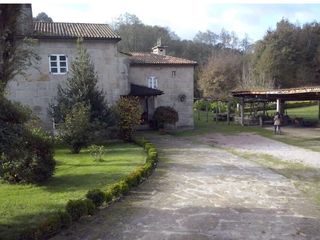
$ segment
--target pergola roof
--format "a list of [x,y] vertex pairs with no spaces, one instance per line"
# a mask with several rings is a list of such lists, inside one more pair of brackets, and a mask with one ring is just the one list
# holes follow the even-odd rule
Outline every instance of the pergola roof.
[[132,96],[153,96],[162,95],[163,93],[163,91],[156,89],[151,88],[144,86],[133,84],[131,84],[131,90],[129,95]]
[[274,101],[278,99],[282,100],[291,101],[317,100],[320,100],[320,86],[314,86],[310,87],[291,88],[281,89],[259,90],[235,90],[231,92],[233,96],[234,97],[260,101]]

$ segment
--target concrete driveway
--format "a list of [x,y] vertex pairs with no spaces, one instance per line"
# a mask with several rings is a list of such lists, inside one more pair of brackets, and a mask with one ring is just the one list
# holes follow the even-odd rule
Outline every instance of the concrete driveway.
[[160,148],[160,163],[154,175],[134,192],[121,201],[93,216],[82,220],[53,239],[95,239],[116,240],[123,239],[164,240],[241,239],[245,240],[254,239],[320,239],[320,213],[319,208],[301,194],[288,179],[272,171],[218,148],[214,148],[207,145],[194,142],[189,139],[166,136],[152,136],[152,141]]

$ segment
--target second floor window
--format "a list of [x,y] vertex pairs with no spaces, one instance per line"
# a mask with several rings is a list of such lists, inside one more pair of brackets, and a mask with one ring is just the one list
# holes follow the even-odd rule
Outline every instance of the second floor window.
[[148,78],[148,87],[150,88],[157,89],[158,88],[157,79],[156,77],[152,76]]
[[68,70],[67,57],[66,55],[62,54],[53,54],[49,55],[49,69],[50,73],[55,74],[66,74]]

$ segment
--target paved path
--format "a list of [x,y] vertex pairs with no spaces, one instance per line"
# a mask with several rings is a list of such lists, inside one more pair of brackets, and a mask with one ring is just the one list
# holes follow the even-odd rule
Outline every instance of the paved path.
[[167,136],[156,137],[152,139],[161,150],[159,166],[154,175],[135,192],[121,201],[91,218],[84,219],[53,239],[95,239],[118,240],[124,239],[159,240],[168,240],[241,239],[246,240],[259,239],[320,239],[320,230],[319,209],[301,194],[288,179],[256,164],[233,155],[223,150],[192,142],[186,139]]

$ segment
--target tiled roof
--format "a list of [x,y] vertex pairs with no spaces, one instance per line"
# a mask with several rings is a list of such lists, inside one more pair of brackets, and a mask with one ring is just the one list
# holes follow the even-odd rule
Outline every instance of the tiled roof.
[[198,63],[197,62],[181,58],[173,57],[174,56],[163,55],[151,53],[133,52],[130,57],[132,65],[133,64],[139,64],[162,65],[195,65]]
[[74,38],[95,39],[110,39],[121,40],[120,36],[115,33],[107,24],[100,24],[78,23],[72,23],[50,22],[52,23],[46,22],[40,22],[34,21],[34,36],[41,38]]

